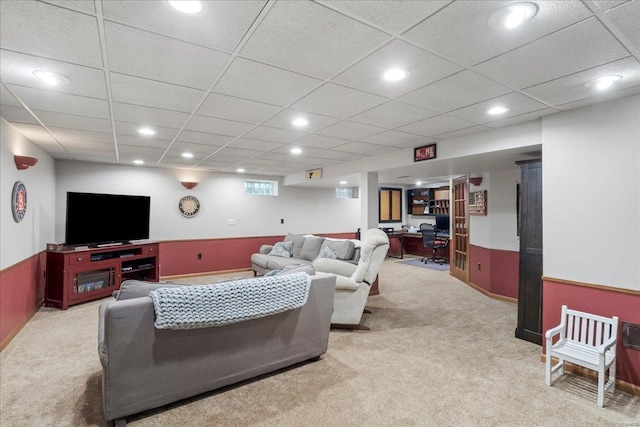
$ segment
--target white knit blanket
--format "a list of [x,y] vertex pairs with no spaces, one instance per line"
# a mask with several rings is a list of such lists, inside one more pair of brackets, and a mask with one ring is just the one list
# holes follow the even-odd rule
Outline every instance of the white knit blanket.
[[246,279],[203,285],[168,288],[162,288],[152,291],[149,295],[153,300],[156,318],[154,325],[159,329],[192,329],[223,325],[267,316],[301,307],[306,303],[311,282],[311,277],[304,272],[295,274],[263,277],[255,279]]

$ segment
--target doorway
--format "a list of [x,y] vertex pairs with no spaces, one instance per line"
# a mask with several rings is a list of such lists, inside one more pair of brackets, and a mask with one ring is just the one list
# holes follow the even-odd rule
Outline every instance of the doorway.
[[453,179],[452,193],[453,199],[452,223],[451,234],[451,274],[465,283],[469,284],[469,228],[468,205],[469,176],[467,175]]

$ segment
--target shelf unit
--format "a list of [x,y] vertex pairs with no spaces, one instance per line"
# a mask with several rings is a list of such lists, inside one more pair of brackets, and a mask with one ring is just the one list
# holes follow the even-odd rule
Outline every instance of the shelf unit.
[[408,212],[413,215],[424,215],[449,214],[450,204],[450,193],[448,187],[443,187],[439,188],[419,188],[407,190]]
[[477,215],[486,216],[487,214],[488,201],[487,198],[487,190],[481,190],[479,191],[471,192],[469,196],[468,211],[470,215]]
[[119,289],[121,283],[125,280],[132,279],[150,281],[159,281],[159,264],[158,259],[159,247],[158,243],[149,243],[106,247],[93,249],[47,251],[47,277],[45,295],[45,305],[66,309],[72,305],[94,300],[110,295],[114,290]]

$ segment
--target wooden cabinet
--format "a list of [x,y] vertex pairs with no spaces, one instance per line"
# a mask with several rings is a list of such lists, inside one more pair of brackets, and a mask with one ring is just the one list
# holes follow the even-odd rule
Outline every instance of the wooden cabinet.
[[128,279],[159,281],[158,243],[148,244],[127,245],[107,248],[89,249],[78,251],[69,250],[63,251],[47,251],[47,259],[45,301],[46,305],[66,309],[71,305],[93,300],[107,296],[120,287],[121,282]]
[[518,300],[518,318],[515,336],[522,339],[541,345],[542,341],[542,276],[543,272],[542,253],[542,164],[541,160],[517,162],[521,170],[521,196],[519,271]]
[[449,187],[443,188],[419,188],[407,190],[408,212],[413,215],[424,215],[449,214],[450,200]]

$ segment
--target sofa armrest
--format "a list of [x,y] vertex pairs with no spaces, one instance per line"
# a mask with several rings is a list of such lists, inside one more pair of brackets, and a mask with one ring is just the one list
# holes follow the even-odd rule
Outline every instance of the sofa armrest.
[[269,254],[272,249],[273,249],[273,245],[261,245],[259,252],[261,254]]
[[117,300],[124,300],[148,296],[150,292],[160,288],[175,287],[181,287],[186,285],[167,282],[153,282],[134,280],[125,280],[120,286],[119,290],[114,292]]
[[318,258],[313,261],[313,266],[316,272],[321,272],[332,273],[338,275],[338,276],[351,277],[356,270],[358,266],[346,261],[334,259],[324,258]]

